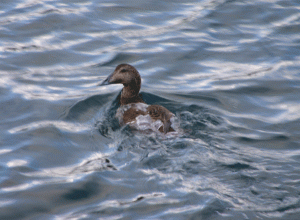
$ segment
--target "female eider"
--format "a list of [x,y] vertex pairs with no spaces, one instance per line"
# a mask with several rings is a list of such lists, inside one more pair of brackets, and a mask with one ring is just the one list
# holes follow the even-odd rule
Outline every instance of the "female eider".
[[139,93],[141,86],[141,78],[139,73],[136,68],[128,64],[121,64],[116,67],[113,73],[106,78],[100,85],[117,84],[123,84],[123,89],[121,93],[120,100],[120,106],[117,111],[116,116],[119,119],[120,125],[128,124],[131,127],[138,130],[157,130],[165,133],[173,131],[171,120],[173,122],[174,114],[164,107],[159,105],[147,105],[139,95]]

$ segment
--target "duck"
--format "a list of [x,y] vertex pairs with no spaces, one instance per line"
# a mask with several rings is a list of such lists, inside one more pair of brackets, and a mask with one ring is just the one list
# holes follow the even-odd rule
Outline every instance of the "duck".
[[139,73],[135,67],[129,64],[119,64],[111,74],[101,83],[98,85],[103,86],[113,84],[123,84],[123,88],[120,96],[119,103],[120,105],[116,112],[116,116],[119,120],[120,126],[127,125],[136,130],[149,130],[158,131],[161,133],[165,133],[176,131],[172,127],[172,122],[174,119],[175,115],[166,108],[160,105],[150,105],[146,104],[139,94],[141,87],[141,77]]

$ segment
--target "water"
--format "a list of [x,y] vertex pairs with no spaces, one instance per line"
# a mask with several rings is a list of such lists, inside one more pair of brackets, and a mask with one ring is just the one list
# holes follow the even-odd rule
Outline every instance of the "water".
[[[15,0],[0,2],[0,75],[0,121],[0,219],[300,219],[300,100],[300,4],[297,0],[267,1],[227,1],[223,0],[189,1],[70,1],[64,0],[54,1]],[[127,127],[119,127],[113,114],[117,107],[116,102],[121,86],[116,85],[101,87],[97,86],[119,63],[130,63],[138,69],[142,77],[142,96],[148,104],[160,104],[172,111],[179,120],[182,132],[178,135],[169,136],[131,132]]]

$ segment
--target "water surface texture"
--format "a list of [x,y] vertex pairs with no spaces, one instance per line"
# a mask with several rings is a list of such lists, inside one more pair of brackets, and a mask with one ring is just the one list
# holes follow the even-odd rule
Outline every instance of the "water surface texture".
[[[299,0],[263,0],[251,1],[233,0],[139,1],[40,0],[1,0],[0,8],[0,219],[237,219],[299,219],[300,213],[300,5]],[[165,106],[176,115],[181,128],[177,135],[144,134],[119,126],[113,114],[117,108],[117,99],[122,85],[96,86],[121,63],[129,63],[138,69],[142,77],[142,95],[147,103]]]

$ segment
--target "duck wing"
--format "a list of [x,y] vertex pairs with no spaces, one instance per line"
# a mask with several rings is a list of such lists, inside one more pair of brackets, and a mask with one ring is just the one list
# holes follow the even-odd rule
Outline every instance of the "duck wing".
[[162,121],[163,125],[164,126],[159,128],[159,130],[162,132],[166,133],[175,130],[171,127],[171,123],[172,124],[170,120],[173,116],[174,118],[174,114],[164,107],[159,105],[149,105],[147,109],[148,112],[153,121],[160,120]]

